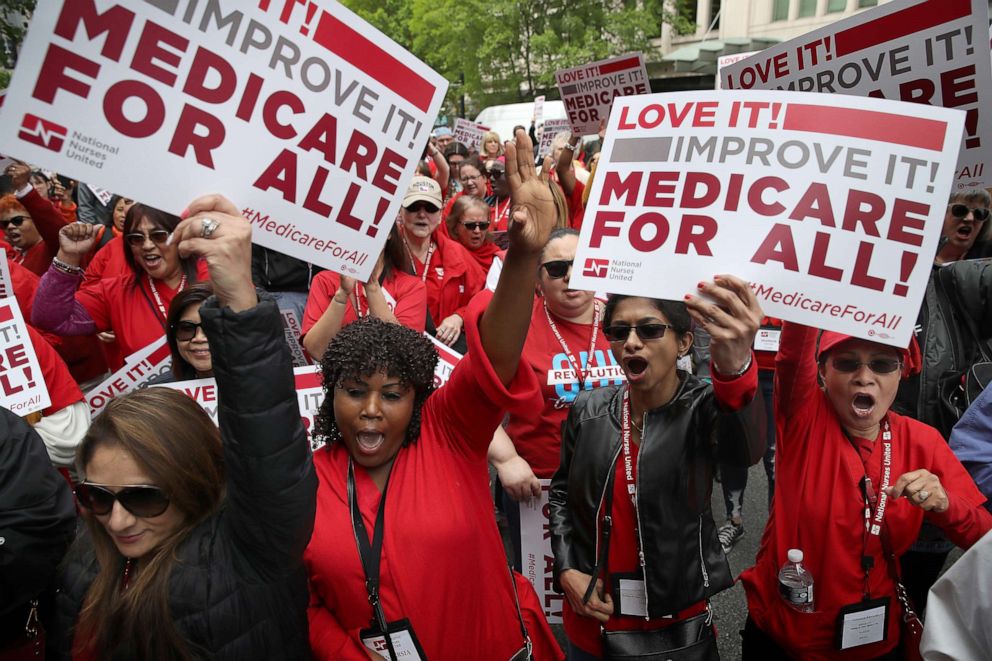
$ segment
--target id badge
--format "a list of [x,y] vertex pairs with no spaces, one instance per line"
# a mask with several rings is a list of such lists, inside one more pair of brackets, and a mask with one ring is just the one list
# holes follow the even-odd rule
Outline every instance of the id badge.
[[641,573],[630,573],[628,574],[611,574],[613,586],[612,594],[618,614],[625,616],[647,617],[647,607],[645,591],[645,584]]
[[[405,661],[426,661],[426,657],[410,623],[407,619],[387,623],[387,628],[393,647],[398,659]],[[389,660],[390,655],[384,634],[376,627],[360,630],[361,643],[368,649]]]
[[860,602],[846,606],[840,609],[837,625],[838,630],[837,637],[838,649],[843,650],[884,641],[887,638],[890,598],[885,597],[877,599]]
[[779,343],[781,334],[781,330],[777,329],[763,328],[756,333],[753,348],[758,351],[777,352],[779,348]]

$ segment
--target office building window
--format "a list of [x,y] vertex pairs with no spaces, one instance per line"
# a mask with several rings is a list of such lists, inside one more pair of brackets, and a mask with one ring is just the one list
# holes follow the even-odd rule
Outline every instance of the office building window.
[[799,18],[815,16],[816,10],[817,0],[800,0],[799,13]]
[[774,0],[772,14],[772,21],[788,20],[790,0]]
[[827,11],[829,13],[841,12],[845,10],[847,4],[847,0],[828,0]]
[[873,7],[878,5],[878,0],[858,0],[858,8],[864,8]]

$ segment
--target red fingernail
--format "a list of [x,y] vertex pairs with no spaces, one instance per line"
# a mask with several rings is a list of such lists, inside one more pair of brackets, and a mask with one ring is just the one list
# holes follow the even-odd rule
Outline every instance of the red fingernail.
[[704,282],[700,282],[697,284],[697,288],[702,289],[704,286]]
[[687,294],[684,297],[685,300],[691,300],[692,296],[693,295]]
[[180,213],[180,217],[181,219],[185,219],[188,217],[189,213],[188,207]]

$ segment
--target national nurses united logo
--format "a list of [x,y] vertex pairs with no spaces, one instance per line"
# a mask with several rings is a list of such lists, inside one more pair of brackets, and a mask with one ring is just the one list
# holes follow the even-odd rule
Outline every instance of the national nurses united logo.
[[65,127],[32,114],[26,113],[18,135],[20,139],[57,152],[61,151],[68,132]]
[[583,271],[583,277],[603,278],[607,277],[610,263],[609,259],[591,258],[587,258]]

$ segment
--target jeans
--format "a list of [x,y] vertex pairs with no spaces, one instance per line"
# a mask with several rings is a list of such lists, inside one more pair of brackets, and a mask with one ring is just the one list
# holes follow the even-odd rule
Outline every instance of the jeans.
[[[766,435],[766,450],[763,457],[763,464],[768,480],[768,504],[769,510],[774,490],[775,441],[775,426],[773,400],[774,371],[759,370],[758,385],[764,400],[767,424]],[[748,467],[721,465],[720,469],[722,490],[728,519],[741,520],[744,493],[747,485]]]
[[566,661],[601,661],[602,657],[596,656],[583,650],[575,645],[569,640],[567,643],[567,648]]

